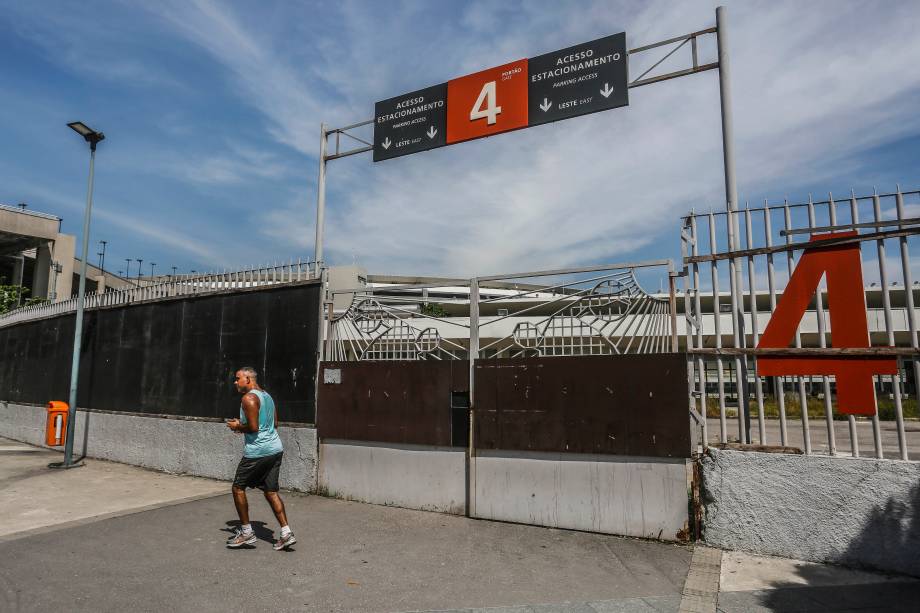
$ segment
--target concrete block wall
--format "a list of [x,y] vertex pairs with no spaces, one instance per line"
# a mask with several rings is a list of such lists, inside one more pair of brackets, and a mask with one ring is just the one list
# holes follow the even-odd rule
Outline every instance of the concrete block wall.
[[[111,460],[177,474],[187,474],[231,481],[243,448],[242,436],[230,431],[220,420],[182,419],[82,410],[77,413],[73,453],[82,455],[85,433],[88,457]],[[285,453],[280,479],[281,487],[308,492],[315,492],[317,471],[317,437],[315,428],[280,426],[279,431]],[[0,436],[44,447],[45,437],[46,411],[44,407],[0,402]]]
[[829,562],[920,576],[920,463],[904,461],[762,453],[711,449],[702,462],[702,484],[705,509],[704,540],[717,547],[819,562]]

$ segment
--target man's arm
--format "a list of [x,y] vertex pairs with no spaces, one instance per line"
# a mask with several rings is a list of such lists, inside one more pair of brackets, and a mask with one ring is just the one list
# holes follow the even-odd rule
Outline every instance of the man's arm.
[[259,416],[260,402],[258,398],[255,394],[249,393],[244,396],[242,402],[242,407],[247,421],[246,425],[239,421],[229,427],[237,432],[250,433],[254,433],[258,432],[259,426]]

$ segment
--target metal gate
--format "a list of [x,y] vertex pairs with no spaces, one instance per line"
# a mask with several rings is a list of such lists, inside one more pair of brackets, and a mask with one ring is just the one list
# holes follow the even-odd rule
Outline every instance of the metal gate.
[[[869,451],[876,458],[920,459],[920,449],[908,438],[915,435],[905,425],[905,416],[917,416],[918,338],[909,242],[920,232],[920,219],[907,213],[920,202],[920,191],[894,193],[813,201],[747,208],[733,213],[692,213],[683,219],[682,236],[686,346],[689,354],[694,401],[692,411],[702,430],[701,444],[740,442],[798,447],[806,453],[847,454],[856,457]],[[864,304],[848,305],[830,303],[826,277],[817,287],[788,347],[762,347],[762,337],[805,253],[848,246],[860,251],[861,269],[850,275]],[[761,376],[766,358],[802,359],[807,358],[857,361],[897,359],[896,374],[874,376],[873,404],[867,417],[842,414],[838,396],[838,377],[831,375]],[[868,337],[862,348],[834,345],[829,308],[852,307],[867,318]],[[735,236],[745,236],[744,249],[731,251],[728,241],[730,223],[735,226]],[[819,431],[811,426],[816,418],[825,424]],[[800,428],[793,427],[792,420],[800,421]]]

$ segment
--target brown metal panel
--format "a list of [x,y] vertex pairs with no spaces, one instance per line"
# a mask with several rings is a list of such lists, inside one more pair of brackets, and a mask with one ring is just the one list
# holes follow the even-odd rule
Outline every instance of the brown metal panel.
[[[469,361],[368,361],[363,362],[323,362],[320,373],[317,420],[318,433],[322,439],[341,439],[373,442],[451,446],[451,392],[469,392]],[[338,377],[327,376],[327,371],[338,371]],[[325,382],[331,379],[338,379],[341,383]]]
[[477,448],[666,457],[688,457],[691,445],[688,412],[686,356],[681,354],[590,356],[476,360],[475,443]]

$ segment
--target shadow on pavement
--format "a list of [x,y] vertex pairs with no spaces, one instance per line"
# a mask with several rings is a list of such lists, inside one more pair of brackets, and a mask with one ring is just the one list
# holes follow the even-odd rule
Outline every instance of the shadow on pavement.
[[[259,521],[250,521],[250,524],[257,538],[262,541],[272,544],[274,543],[274,532],[268,528],[265,522]],[[239,519],[225,522],[227,527],[220,530],[232,535],[242,525]],[[254,548],[253,544],[240,547],[240,549],[249,549]]]

